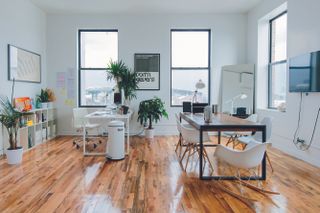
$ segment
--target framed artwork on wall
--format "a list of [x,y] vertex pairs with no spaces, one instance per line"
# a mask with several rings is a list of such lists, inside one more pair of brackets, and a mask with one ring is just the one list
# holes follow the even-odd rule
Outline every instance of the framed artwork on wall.
[[134,56],[134,70],[136,74],[138,82],[139,89],[137,90],[160,90],[160,54],[156,53],[136,53]]
[[25,82],[37,83],[41,83],[41,57],[39,54],[17,47],[9,44],[8,47],[8,80],[12,80],[15,79],[16,81]]

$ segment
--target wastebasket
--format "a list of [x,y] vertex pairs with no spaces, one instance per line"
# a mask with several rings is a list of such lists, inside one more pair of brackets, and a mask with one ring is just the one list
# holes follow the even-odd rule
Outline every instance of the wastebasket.
[[124,122],[116,120],[109,122],[108,127],[108,132],[107,151],[107,158],[113,160],[119,160],[124,159],[125,155],[124,133]]

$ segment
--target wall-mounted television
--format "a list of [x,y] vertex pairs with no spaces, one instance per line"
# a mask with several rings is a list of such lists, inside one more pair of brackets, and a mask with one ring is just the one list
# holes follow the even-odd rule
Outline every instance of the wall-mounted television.
[[289,59],[289,92],[320,92],[320,51],[316,51],[318,52],[314,52],[297,56]]

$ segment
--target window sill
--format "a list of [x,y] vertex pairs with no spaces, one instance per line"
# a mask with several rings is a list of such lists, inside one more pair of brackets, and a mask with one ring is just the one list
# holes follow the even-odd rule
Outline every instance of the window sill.
[[274,112],[272,113],[285,113],[286,111],[287,110],[281,111],[277,109],[267,108],[258,108],[257,111]]

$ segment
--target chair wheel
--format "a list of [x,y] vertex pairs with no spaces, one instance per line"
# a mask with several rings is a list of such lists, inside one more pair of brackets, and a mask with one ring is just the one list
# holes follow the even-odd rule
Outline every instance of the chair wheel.
[[97,146],[97,144],[93,144],[93,145],[94,150]]
[[75,148],[80,149],[80,146],[78,145],[75,146],[77,147]]

